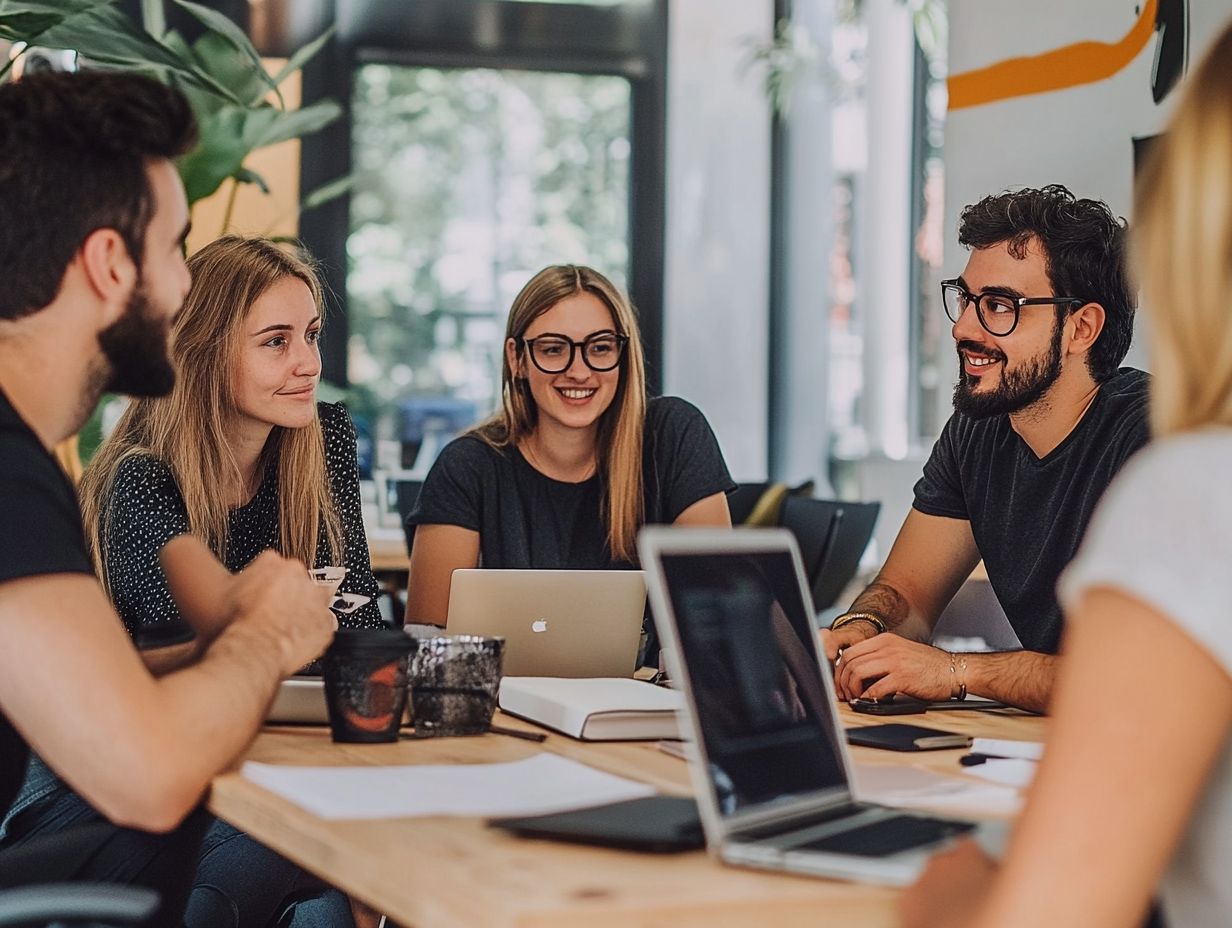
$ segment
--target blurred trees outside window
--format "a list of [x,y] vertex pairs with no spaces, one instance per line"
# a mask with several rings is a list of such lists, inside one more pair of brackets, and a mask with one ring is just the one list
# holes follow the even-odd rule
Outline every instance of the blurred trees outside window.
[[400,431],[413,410],[449,397],[483,418],[499,404],[500,363],[506,315],[513,298],[534,273],[550,263],[581,263],[593,266],[624,288],[629,273],[630,86],[624,77],[477,68],[452,69],[363,62],[355,70],[352,98],[352,159],[354,177],[347,244],[348,368],[354,407],[375,426],[374,437],[405,441]]

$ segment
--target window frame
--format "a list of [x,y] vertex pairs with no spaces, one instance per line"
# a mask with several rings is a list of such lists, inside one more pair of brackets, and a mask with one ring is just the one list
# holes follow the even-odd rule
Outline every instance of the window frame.
[[[662,385],[665,215],[667,0],[612,6],[493,0],[336,0],[335,11],[336,34],[324,51],[304,71],[305,102],[331,97],[343,107],[343,118],[302,142],[301,186],[307,191],[351,172],[351,96],[355,70],[362,64],[378,62],[413,67],[484,68],[621,76],[630,83],[629,295],[638,309],[646,355],[648,388],[656,394]],[[330,324],[322,345],[323,377],[339,386],[347,386],[347,239],[350,231],[349,196],[342,196],[301,216],[300,239],[319,260],[330,303]]]

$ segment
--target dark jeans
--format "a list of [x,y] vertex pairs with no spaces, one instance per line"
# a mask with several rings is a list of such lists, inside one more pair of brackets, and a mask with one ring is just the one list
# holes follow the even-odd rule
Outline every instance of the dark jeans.
[[100,820],[33,837],[26,841],[0,849],[0,887],[10,888],[51,882],[98,881],[115,882],[151,888],[160,893],[160,907],[147,925],[151,928],[174,928],[183,924],[181,918],[189,892],[202,838],[212,819],[203,809],[197,809],[174,831],[163,836],[121,828]]
[[[354,928],[347,897],[247,835],[201,812],[190,859],[186,864],[185,893],[178,896],[185,928]],[[0,885],[4,885],[6,854],[46,840],[52,841],[78,828],[103,826],[111,832],[120,832],[53,775],[37,758],[32,758],[27,778],[0,840]],[[133,831],[125,843],[136,867],[160,854],[164,837]],[[148,884],[120,873],[110,879]],[[53,876],[41,875],[38,882],[52,881]]]
[[185,915],[186,928],[304,928],[355,928],[346,896],[223,821],[215,820],[206,834],[193,888]]

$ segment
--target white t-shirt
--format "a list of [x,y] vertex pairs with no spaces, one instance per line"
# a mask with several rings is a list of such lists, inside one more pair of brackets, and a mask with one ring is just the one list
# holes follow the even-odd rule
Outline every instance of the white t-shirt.
[[[1147,603],[1186,632],[1232,675],[1232,484],[1232,428],[1219,427],[1163,440],[1147,447],[1128,462],[1097,509],[1078,554],[1059,582],[1059,599],[1069,615],[1084,591],[1095,586],[1113,586]],[[1165,875],[1161,889],[1167,924],[1187,928],[1226,928],[1232,918],[1232,738],[1228,738],[1177,852]]]

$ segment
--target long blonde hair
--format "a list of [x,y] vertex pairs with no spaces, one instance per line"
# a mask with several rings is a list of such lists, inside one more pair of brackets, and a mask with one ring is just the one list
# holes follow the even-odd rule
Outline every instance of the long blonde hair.
[[1232,323],[1229,319],[1229,302],[1232,298],[1232,85],[1232,27],[1225,29],[1199,67],[1191,74],[1165,136],[1158,140],[1136,185],[1136,218],[1133,246],[1151,326],[1153,368],[1151,412],[1154,434],[1163,436],[1211,424],[1232,425]]
[[[320,284],[312,266],[265,240],[228,235],[206,246],[188,261],[193,285],[172,326],[170,354],[177,371],[176,385],[168,397],[134,400],[85,470],[79,491],[90,556],[107,588],[106,545],[113,516],[108,501],[120,466],[132,455],[150,455],[162,461],[170,470],[185,504],[190,530],[204,540],[221,560],[226,558],[230,493],[226,489],[240,486],[243,477],[228,442],[228,427],[236,411],[231,382],[245,318],[255,301],[280,279],[299,278],[309,289],[319,310],[323,304]],[[297,429],[274,427],[257,464],[262,474],[276,468],[278,492],[278,543],[280,552],[313,567],[323,531],[334,563],[341,552],[341,524],[330,495],[321,423],[315,415],[311,425]]]
[[[517,357],[522,360],[525,349],[521,339],[534,320],[564,299],[584,292],[594,295],[610,310],[618,333],[629,338],[621,362],[615,398],[600,419],[596,443],[597,468],[603,484],[603,511],[610,554],[617,560],[636,562],[636,534],[644,519],[642,454],[646,404],[644,351],[634,307],[606,277],[589,267],[559,264],[539,271],[514,299],[507,321],[506,338],[515,340]],[[510,365],[508,352],[502,351],[502,410],[471,432],[496,448],[515,446],[534,432],[539,414],[527,381]]]

